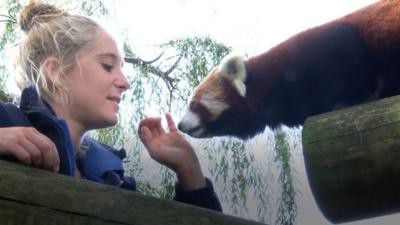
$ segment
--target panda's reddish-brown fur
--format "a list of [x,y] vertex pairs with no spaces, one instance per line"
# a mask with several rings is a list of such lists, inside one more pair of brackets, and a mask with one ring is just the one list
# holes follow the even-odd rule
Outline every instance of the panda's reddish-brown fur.
[[[245,95],[241,96],[235,88],[233,82],[226,77],[221,75],[218,67],[212,71],[202,83],[195,90],[192,101],[200,101],[202,95],[209,94],[230,106],[215,118],[200,116],[200,126],[205,131],[197,137],[230,135],[243,138],[250,137],[269,126],[273,128],[282,124],[290,126],[301,125],[308,116],[376,99],[395,95],[400,93],[400,0],[383,0],[343,17],[333,21],[297,34],[266,52],[249,58],[244,61],[246,70],[246,77],[243,82],[245,87]],[[185,124],[181,124],[185,133]]]
[[332,23],[347,23],[359,28],[361,35],[365,40],[371,51],[377,54],[389,54],[394,56],[397,55],[400,50],[400,28],[400,2],[397,0],[384,0],[371,5],[335,21]]

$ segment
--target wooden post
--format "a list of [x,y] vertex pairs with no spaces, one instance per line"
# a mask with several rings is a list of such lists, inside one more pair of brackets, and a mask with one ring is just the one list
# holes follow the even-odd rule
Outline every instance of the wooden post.
[[119,225],[123,224],[140,225],[209,225],[213,224],[218,225],[228,224],[233,225],[261,225],[261,223],[227,215],[213,211],[169,200],[155,198],[131,191],[74,178],[5,161],[0,160],[0,224],[15,225],[27,224],[32,225],[78,225],[84,224],[103,225]]
[[334,223],[346,222],[400,212],[400,96],[395,96],[377,101],[311,117],[306,120],[303,129],[303,151],[306,169],[311,189],[318,206],[327,219]]

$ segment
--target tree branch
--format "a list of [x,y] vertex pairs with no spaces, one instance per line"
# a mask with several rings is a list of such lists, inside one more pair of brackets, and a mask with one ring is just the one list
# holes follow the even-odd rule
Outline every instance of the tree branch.
[[165,52],[161,52],[159,56],[158,56],[154,59],[149,61],[143,60],[139,58],[127,57],[124,58],[125,62],[134,64],[139,65],[148,65],[153,63],[157,61],[161,58],[164,53]]
[[170,77],[169,74],[173,72],[177,67],[179,64],[181,60],[183,55],[180,55],[179,57],[173,65],[166,71],[162,77],[163,80],[165,81],[170,92],[172,95],[173,90],[175,86],[175,82],[177,82],[177,80]]
[[2,14],[0,14],[0,17],[4,17],[5,19],[0,21],[1,22],[7,22],[16,24],[17,22],[17,20],[15,16],[13,16],[11,10],[12,12],[12,8],[8,10],[8,15]]
[[129,57],[125,57],[124,60],[126,63],[130,63],[142,69],[144,69],[155,75],[159,77],[166,83],[167,87],[169,90],[171,92],[175,86],[175,82],[177,82],[177,80],[171,77],[170,74],[176,69],[179,64],[181,60],[183,55],[180,55],[178,59],[175,62],[167,71],[163,71],[161,70],[157,67],[150,65],[153,63],[157,61],[161,58],[164,53],[162,52],[161,54],[154,59],[149,61],[146,61],[139,58]]

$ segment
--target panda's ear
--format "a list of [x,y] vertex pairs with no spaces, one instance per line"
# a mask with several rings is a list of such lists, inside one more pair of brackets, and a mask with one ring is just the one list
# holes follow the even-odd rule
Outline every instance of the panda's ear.
[[244,57],[239,55],[234,54],[230,54],[223,59],[220,65],[220,74],[230,79],[238,91],[240,95],[244,97],[246,93],[246,87],[244,83],[246,79],[247,74],[246,72],[246,68],[244,60]]

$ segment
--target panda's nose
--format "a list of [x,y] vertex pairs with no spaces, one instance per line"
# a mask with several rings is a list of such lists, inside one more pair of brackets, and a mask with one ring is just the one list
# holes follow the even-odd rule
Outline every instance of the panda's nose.
[[177,128],[178,126],[178,130],[183,131],[183,124],[180,122],[179,121]]

